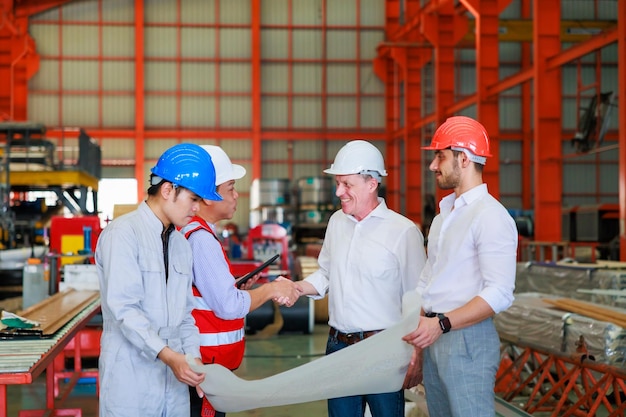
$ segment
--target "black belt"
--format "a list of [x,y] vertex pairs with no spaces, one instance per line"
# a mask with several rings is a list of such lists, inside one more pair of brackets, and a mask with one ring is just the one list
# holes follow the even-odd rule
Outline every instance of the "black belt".
[[383,330],[362,331],[358,332],[344,333],[339,331],[333,327],[330,327],[329,335],[336,338],[340,342],[345,343],[351,345],[367,338],[382,331]]

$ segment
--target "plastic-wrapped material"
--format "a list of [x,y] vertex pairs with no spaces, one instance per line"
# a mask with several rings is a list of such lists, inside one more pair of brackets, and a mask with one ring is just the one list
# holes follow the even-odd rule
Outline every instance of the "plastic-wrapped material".
[[596,294],[580,293],[577,289],[619,289],[626,288],[626,271],[610,269],[605,269],[588,265],[578,266],[574,264],[557,264],[535,263],[517,263],[516,282],[516,293],[539,293],[589,301],[605,305],[616,305],[614,296]]
[[566,319],[565,334],[565,352],[572,354],[576,352],[577,342],[582,334],[589,353],[594,356],[596,362],[608,364],[621,367],[626,367],[626,332],[624,328],[613,323],[597,320],[576,314],[572,314]]
[[[527,344],[543,348],[551,351],[572,354],[576,354],[580,336],[583,336],[587,349],[587,354],[593,356],[596,362],[615,366],[626,367],[626,330],[614,323],[598,320],[578,314],[567,312],[559,309],[541,300],[549,298],[563,298],[558,296],[536,293],[517,293],[513,305],[507,310],[497,315],[494,320],[498,331],[501,335],[506,335]],[[601,306],[625,314],[626,310],[615,307]]]
[[498,333],[512,336],[521,342],[559,352],[563,350],[564,330],[564,319],[570,314],[553,308],[541,299],[553,296],[536,293],[525,293],[523,294],[515,294],[515,300],[510,308],[496,315],[494,320]]

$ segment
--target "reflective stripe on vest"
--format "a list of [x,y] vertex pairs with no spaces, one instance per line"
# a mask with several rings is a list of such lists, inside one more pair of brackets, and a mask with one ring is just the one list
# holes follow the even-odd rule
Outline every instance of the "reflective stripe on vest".
[[200,333],[200,346],[213,347],[232,344],[242,341],[244,339],[245,333],[244,329],[241,329],[233,331],[228,332],[212,333]]

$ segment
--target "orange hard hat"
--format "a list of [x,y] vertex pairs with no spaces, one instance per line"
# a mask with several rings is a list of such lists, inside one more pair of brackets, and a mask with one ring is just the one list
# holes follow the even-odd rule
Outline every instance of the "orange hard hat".
[[429,150],[441,150],[451,148],[454,150],[468,150],[472,154],[481,158],[476,158],[480,161],[474,161],[484,164],[485,157],[491,157],[489,146],[489,137],[483,125],[477,121],[467,116],[454,116],[449,118],[438,128],[433,136],[430,146],[422,147],[422,149]]

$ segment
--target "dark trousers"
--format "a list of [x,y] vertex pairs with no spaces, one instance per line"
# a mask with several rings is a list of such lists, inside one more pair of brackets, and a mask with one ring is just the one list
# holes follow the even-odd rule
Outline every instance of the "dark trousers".
[[[189,387],[190,397],[190,417],[201,417],[203,399],[198,396],[197,392],[195,387]],[[215,417],[225,417],[226,414],[222,412],[216,411],[215,413]]]
[[[405,413],[405,408],[404,389],[396,392],[356,396],[342,397],[327,400],[329,417],[364,417],[366,404],[369,406],[372,417],[404,417]],[[335,336],[329,336],[326,350],[326,354],[330,354],[349,346],[348,344],[338,341]]]

